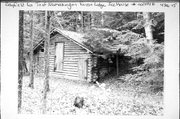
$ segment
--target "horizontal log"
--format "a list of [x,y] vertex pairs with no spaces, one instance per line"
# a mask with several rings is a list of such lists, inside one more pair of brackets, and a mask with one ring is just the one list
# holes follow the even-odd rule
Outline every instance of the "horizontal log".
[[74,57],[78,58],[82,58],[84,56],[80,55],[76,54],[77,55],[72,55],[64,54],[64,57],[73,57],[74,59]]
[[66,55],[65,54],[64,59],[71,60],[69,61],[74,60],[76,60],[79,61],[77,60],[82,59],[82,57],[74,55]]
[[73,64],[67,63],[63,63],[63,66],[67,66],[74,67],[78,67],[78,64],[75,64],[71,63]]
[[63,63],[64,62],[71,62],[78,63],[79,62],[79,58],[69,57],[64,57]]
[[63,72],[65,73],[69,73],[78,74],[78,70],[76,69],[71,69],[63,68]]
[[73,69],[71,68],[63,67],[63,72],[67,72],[72,73],[70,72],[74,73],[78,73],[78,69],[74,69],[73,67]]
[[78,60],[63,60],[63,63],[66,64],[76,64],[77,65],[78,64]]
[[63,64],[64,69],[65,68],[69,68],[78,69],[78,65],[67,65]]
[[80,53],[83,54],[88,54],[86,55],[90,54],[84,51],[80,51],[70,50],[64,50],[64,54],[66,54],[71,53],[69,54],[73,53],[77,53],[76,54]]
[[[68,69],[78,69],[79,65],[74,63],[63,63],[63,68]],[[54,62],[50,62],[49,65],[50,67],[54,67]],[[91,67],[87,67],[87,70],[90,71],[91,71]]]
[[67,68],[78,69],[78,65],[63,65],[64,68]]
[[63,63],[66,64],[78,64],[78,60],[64,60]]
[[64,47],[65,52],[66,50],[69,51],[73,51],[73,50],[85,52],[87,51],[85,50],[84,49],[72,46],[67,46],[69,47]]
[[60,73],[67,73],[70,74],[68,73],[77,74],[78,72],[78,71],[66,69],[65,70],[63,66],[63,69],[59,71],[56,70],[55,72]]
[[85,49],[77,45],[71,44],[65,44],[64,47],[66,49],[70,49],[68,50],[72,49],[81,50],[87,51]]
[[86,52],[80,51],[77,52],[72,50],[73,51],[66,51],[65,49],[64,54],[78,54],[85,55],[89,55],[90,58],[90,54]]
[[84,49],[78,45],[74,43],[68,43],[70,44],[65,43],[64,46],[67,48],[80,49]]
[[70,55],[75,56],[83,56],[89,58],[90,58],[89,54],[82,52],[65,52],[64,55],[66,56]]

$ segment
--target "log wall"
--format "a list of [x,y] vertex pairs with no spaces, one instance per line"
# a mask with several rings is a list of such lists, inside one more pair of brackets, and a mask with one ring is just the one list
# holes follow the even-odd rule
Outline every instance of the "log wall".
[[[57,76],[61,78],[64,78],[78,80],[84,80],[91,81],[91,71],[92,65],[91,54],[87,52],[88,51],[78,45],[72,41],[71,41],[63,36],[59,34],[55,36],[51,39],[51,42],[49,50],[49,55],[50,75],[53,76]],[[64,44],[64,53],[63,66],[62,71],[56,71],[54,70],[55,58],[55,43],[57,42],[63,42]],[[81,63],[80,61],[86,61],[87,63],[87,77],[85,77],[82,79],[79,72]]]

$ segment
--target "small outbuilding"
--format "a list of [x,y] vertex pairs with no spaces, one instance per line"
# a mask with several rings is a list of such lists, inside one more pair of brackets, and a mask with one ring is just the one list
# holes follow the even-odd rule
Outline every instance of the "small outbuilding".
[[[50,76],[62,78],[74,80],[82,80],[90,82],[93,81],[97,80],[99,77],[99,73],[105,73],[101,75],[103,75],[107,74],[109,65],[106,64],[109,63],[105,60],[98,61],[98,55],[97,55],[87,46],[83,43],[87,40],[83,38],[83,34],[71,31],[64,30],[60,29],[53,29],[51,32],[50,44],[49,51],[49,74]],[[41,40],[34,48],[34,61],[35,65],[34,69],[36,74],[44,73],[44,40]],[[98,64],[98,66],[102,66],[101,68],[97,67]]]

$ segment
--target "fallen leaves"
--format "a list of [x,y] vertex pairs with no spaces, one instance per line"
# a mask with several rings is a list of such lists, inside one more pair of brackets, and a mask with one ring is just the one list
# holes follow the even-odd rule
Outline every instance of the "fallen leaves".
[[[92,84],[71,81],[66,79],[50,79],[50,90],[47,96],[47,114],[51,114],[72,115],[163,115],[163,106],[162,101],[157,95],[151,96],[153,95],[148,95],[144,93],[138,93],[138,96],[136,91],[133,91],[133,88],[126,86],[125,82],[117,81],[110,84],[107,82],[105,82],[106,88],[101,88]],[[25,114],[40,114],[42,110],[42,90],[43,78],[35,78],[35,89],[28,88],[28,83],[29,77],[24,78],[22,105],[22,112]],[[73,104],[76,96],[84,96],[84,106],[80,109],[75,107]],[[117,85],[113,86],[112,84]]]

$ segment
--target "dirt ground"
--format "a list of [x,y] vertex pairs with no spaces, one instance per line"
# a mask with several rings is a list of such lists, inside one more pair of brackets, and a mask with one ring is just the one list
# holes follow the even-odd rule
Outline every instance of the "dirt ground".
[[[86,82],[80,81],[74,81],[66,79],[55,78],[51,78],[49,84],[50,82],[50,91],[48,92],[47,103],[47,114],[76,115],[76,114],[95,115],[163,115],[163,96],[158,94],[154,94],[147,92],[146,86],[131,86],[125,82],[121,80],[117,80],[113,79],[105,81],[99,85],[95,84],[91,84]],[[35,77],[35,82],[34,89],[28,88],[29,81],[29,77],[24,77],[22,99],[22,114],[38,114],[42,113],[42,103],[43,77]],[[84,97],[85,102],[83,108],[78,108],[73,105],[76,96],[80,96]]]

